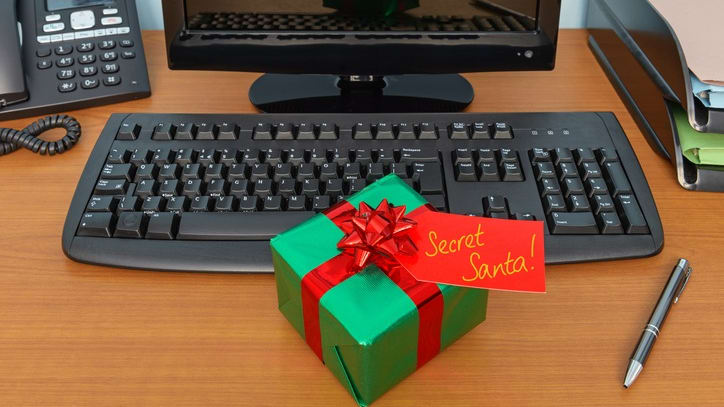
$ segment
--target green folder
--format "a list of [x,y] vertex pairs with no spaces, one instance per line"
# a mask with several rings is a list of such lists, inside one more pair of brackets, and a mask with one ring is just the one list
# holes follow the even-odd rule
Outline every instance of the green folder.
[[716,133],[705,133],[699,132],[692,128],[689,122],[687,114],[680,106],[676,105],[673,109],[674,118],[677,128],[680,143],[683,155],[691,162],[698,165],[707,165],[724,166],[724,134]]

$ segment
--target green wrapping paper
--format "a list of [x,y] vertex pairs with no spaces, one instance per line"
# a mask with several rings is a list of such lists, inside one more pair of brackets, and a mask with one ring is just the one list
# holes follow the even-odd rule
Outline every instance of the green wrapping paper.
[[345,13],[374,16],[387,16],[413,8],[419,7],[419,0],[324,0],[323,5],[325,7],[337,9]]
[[[418,308],[410,297],[376,266],[369,266],[330,289],[319,299],[319,320],[323,360],[326,365],[360,405],[366,406],[417,369],[419,317]],[[325,214],[319,214],[308,221],[272,239],[271,244],[280,310],[304,339],[305,333],[302,293],[302,280],[306,274],[339,254],[337,244],[345,235]],[[485,320],[488,291],[437,284],[444,301],[440,334],[440,351]],[[362,201],[374,208],[385,198],[394,206],[405,206],[408,213],[425,204],[425,200],[398,177],[388,175],[347,200],[357,209]]]

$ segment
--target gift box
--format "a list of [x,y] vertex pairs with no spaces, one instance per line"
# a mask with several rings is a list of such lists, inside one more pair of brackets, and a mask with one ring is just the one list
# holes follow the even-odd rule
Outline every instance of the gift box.
[[323,5],[326,7],[333,8],[345,13],[360,15],[377,16],[388,16],[398,12],[402,12],[410,9],[419,7],[419,0],[324,0]]
[[[389,214],[375,219],[394,219],[398,222],[392,227],[380,226],[376,231],[372,220],[363,235],[372,236],[381,230],[405,231],[405,215],[415,211],[434,210],[425,200],[397,176],[391,175],[383,178],[341,203],[272,239],[271,243],[280,310],[323,362],[361,406],[369,404],[485,319],[488,291],[418,281],[394,263],[394,251],[388,247],[387,255],[378,256],[374,263],[357,270],[356,266],[368,259],[369,253],[342,248],[345,244],[352,249],[360,237],[354,230],[374,207]],[[410,250],[409,242],[401,240],[391,244],[397,250]]]

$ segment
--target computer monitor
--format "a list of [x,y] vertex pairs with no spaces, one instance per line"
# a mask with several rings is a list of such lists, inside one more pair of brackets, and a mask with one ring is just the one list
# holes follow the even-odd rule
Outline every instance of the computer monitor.
[[172,69],[266,72],[255,82],[249,92],[252,103],[264,112],[426,112],[463,110],[474,97],[472,86],[458,73],[492,71],[551,70],[554,66],[561,0],[173,0],[163,0],[168,65]]

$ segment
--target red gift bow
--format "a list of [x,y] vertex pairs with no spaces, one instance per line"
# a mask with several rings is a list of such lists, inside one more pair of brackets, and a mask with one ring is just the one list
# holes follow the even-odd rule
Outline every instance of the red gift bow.
[[417,251],[417,247],[407,234],[410,229],[414,228],[417,224],[414,220],[404,217],[406,206],[392,207],[385,198],[375,210],[365,203],[361,202],[358,210],[351,208],[331,220],[345,233],[345,237],[338,242],[338,248],[342,250],[352,250],[354,254],[354,269],[349,271],[353,274],[363,269],[371,263],[374,255],[386,256],[389,260],[394,261],[395,256],[399,253],[411,255]]
[[413,211],[405,218],[406,206],[393,207],[385,198],[375,210],[362,201],[357,209],[345,201],[325,211],[325,215],[346,234],[338,244],[341,253],[306,274],[302,280],[302,303],[306,341],[316,354],[323,361],[319,315],[319,301],[327,291],[373,263],[381,270],[408,295],[418,308],[419,320],[417,358],[418,368],[435,356],[440,350],[441,329],[444,301],[441,292],[436,284],[418,281],[403,267],[399,265],[395,259],[396,254],[415,254],[417,247],[407,234],[417,223],[412,219],[416,214],[432,210],[427,204]]

